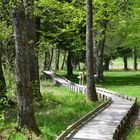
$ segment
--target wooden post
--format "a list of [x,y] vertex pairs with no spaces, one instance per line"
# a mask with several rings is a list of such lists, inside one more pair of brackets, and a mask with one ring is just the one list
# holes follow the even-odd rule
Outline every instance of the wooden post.
[[79,77],[78,75],[79,80],[79,84],[82,85],[84,85],[84,72],[79,72]]

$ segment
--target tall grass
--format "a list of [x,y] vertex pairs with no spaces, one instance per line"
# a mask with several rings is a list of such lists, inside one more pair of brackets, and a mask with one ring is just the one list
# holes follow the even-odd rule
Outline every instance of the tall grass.
[[[6,139],[13,140],[35,139],[44,140],[53,140],[63,131],[71,124],[96,107],[101,103],[101,101],[92,103],[91,102],[87,102],[86,99],[85,95],[84,95],[80,93],[76,93],[65,88],[55,86],[54,83],[53,83],[49,81],[41,80],[41,89],[43,97],[43,100],[39,102],[35,102],[34,104],[35,108],[36,116],[37,123],[42,133],[43,134],[39,137],[35,137],[35,135],[31,134],[28,132],[17,133],[15,129],[14,128],[16,125],[16,116],[13,116],[14,119],[9,120],[9,119],[5,120],[5,119],[2,120],[0,126],[0,139],[2,138],[1,137],[6,140]],[[11,110],[7,110],[9,115],[11,115],[14,111],[16,115],[16,108],[15,110],[11,112]],[[2,113],[6,114],[6,111]]]

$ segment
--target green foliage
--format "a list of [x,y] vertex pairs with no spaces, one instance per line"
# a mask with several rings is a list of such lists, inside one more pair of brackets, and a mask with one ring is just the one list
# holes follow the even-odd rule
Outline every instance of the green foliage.
[[43,11],[44,12],[40,12],[39,10],[39,15],[41,16],[43,21],[42,24],[41,32],[43,36],[43,40],[47,38],[47,42],[53,44],[54,47],[65,49],[80,49],[79,47],[83,46],[83,35],[81,34],[83,31],[83,27],[85,30],[85,11],[84,11],[78,7],[74,8],[76,7],[70,3],[54,0],[46,1],[48,2],[42,0],[40,4],[40,7],[42,7]]
[[0,23],[0,41],[4,42],[5,40],[5,44],[7,41],[8,43],[9,37],[10,39],[13,33],[12,26],[6,25],[8,24],[4,21],[3,21],[1,22]]

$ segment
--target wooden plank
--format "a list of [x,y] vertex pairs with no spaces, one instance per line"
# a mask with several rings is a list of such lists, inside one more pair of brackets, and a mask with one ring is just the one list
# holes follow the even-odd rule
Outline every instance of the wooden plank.
[[[71,140],[110,140],[117,139],[124,128],[127,122],[130,118],[132,114],[135,110],[137,102],[137,99],[134,97],[130,97],[126,95],[122,95],[118,93],[108,90],[101,88],[95,88],[97,89],[98,97],[103,98],[105,101],[107,98],[112,100],[112,104],[107,108],[100,112],[98,115],[94,112],[97,115],[91,118],[89,120],[88,118],[93,115],[91,115],[92,113],[87,114],[87,116],[86,116],[67,128],[64,133],[63,133],[59,136],[62,138],[58,140],[62,140],[66,139]],[[64,86],[70,89],[78,92],[85,93],[87,92],[86,86],[84,86],[73,83],[65,78],[59,76],[55,74],[51,71],[45,71],[46,74],[59,84]],[[96,110],[97,112],[100,110]]]

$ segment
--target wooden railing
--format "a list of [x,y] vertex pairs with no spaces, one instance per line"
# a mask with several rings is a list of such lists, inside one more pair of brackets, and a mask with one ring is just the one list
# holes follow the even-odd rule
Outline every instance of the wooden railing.
[[[135,111],[136,111],[137,107],[137,98],[125,95],[124,95],[114,92],[105,89],[99,88],[97,88],[97,92],[98,98],[103,99],[105,102],[95,109],[71,125],[55,139],[58,140],[63,140],[67,139],[68,136],[75,132],[75,130],[79,128],[80,126],[88,121],[92,118],[96,116],[102,111],[106,108],[112,103],[112,99],[109,97],[101,93],[102,92],[114,95],[115,96],[121,97],[121,98],[132,101],[133,103],[133,104],[130,108],[127,113],[122,120],[120,120],[118,124],[113,133],[113,138],[114,140],[118,140],[120,137],[120,136],[124,130],[126,126],[126,125],[129,121]],[[66,81],[66,83],[60,83],[60,82],[55,80],[55,76],[54,78],[53,75],[51,75],[53,79],[56,83],[69,89],[73,91],[81,93],[86,94],[87,92],[86,86],[79,85],[74,83],[63,77],[60,77]]]
[[106,108],[111,104],[111,100],[112,99],[108,100],[104,103],[102,104],[92,111],[88,113],[88,114],[81,118],[77,121],[71,125],[63,132],[55,139],[58,140],[63,140],[68,139],[66,138],[77,130],[75,129],[77,129],[82,125],[88,121],[92,118],[94,118],[96,116],[102,111]]

